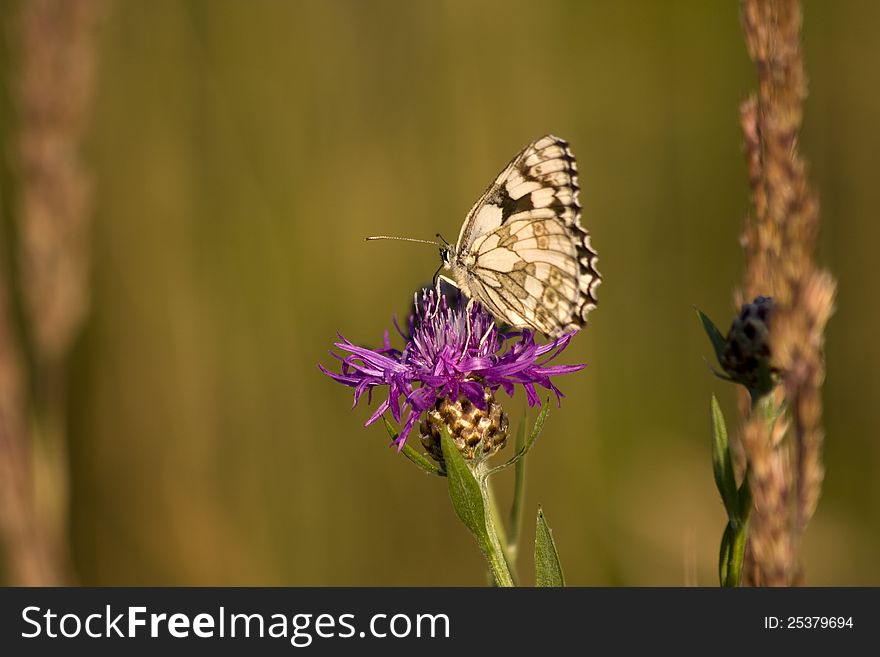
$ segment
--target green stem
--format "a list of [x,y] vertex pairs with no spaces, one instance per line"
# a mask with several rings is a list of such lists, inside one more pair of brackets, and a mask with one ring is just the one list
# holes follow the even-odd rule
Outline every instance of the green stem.
[[[521,458],[516,462],[515,469],[514,495],[510,513],[509,532],[507,551],[509,560],[512,564],[516,563],[519,539],[521,531],[523,512],[523,505],[525,482],[525,458]],[[526,418],[525,413],[517,434],[516,448],[518,454],[525,446],[526,426]]]
[[[743,480],[737,492],[737,508],[735,513],[730,515],[727,527],[722,540],[722,555],[726,562],[721,571],[721,582],[723,587],[737,587],[741,586],[743,564],[748,534],[749,519],[753,505],[753,499],[749,483],[749,468],[747,467]],[[773,427],[778,415],[772,392],[761,396],[752,394],[751,413],[759,413],[767,428],[768,435],[772,435]]]
[[514,582],[497,529],[500,524],[494,520],[497,513],[487,480],[489,472],[484,462],[476,461],[466,462],[456,447],[449,433],[448,428],[444,426],[441,430],[441,447],[446,465],[449,496],[455,512],[474,537],[487,560],[496,584],[501,587],[513,587]]
[[486,477],[481,485],[481,490],[486,489],[483,495],[487,516],[487,529],[491,535],[494,533],[496,537],[512,580],[514,586],[518,586],[518,580],[515,567],[515,561],[509,540],[504,528],[494,492],[488,477]]
[[499,516],[493,494],[489,485],[488,478],[484,473],[476,473],[485,509],[485,521],[488,539],[483,547],[484,552],[496,583],[500,587],[512,587],[516,586],[511,567],[508,561],[506,546],[506,539],[503,535],[503,527],[499,530],[500,525]]
[[[728,542],[726,548],[727,566],[722,573],[722,587],[737,587],[741,586],[743,564],[748,531],[749,509],[746,509],[744,519],[730,519],[723,541]],[[740,494],[748,496],[750,502],[751,496],[748,486],[748,482],[746,479],[740,489]]]

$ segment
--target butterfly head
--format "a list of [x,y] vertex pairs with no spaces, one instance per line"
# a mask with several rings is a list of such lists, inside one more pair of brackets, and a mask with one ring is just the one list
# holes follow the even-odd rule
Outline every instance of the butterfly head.
[[444,266],[450,266],[452,255],[453,246],[448,242],[437,232],[436,236],[439,241],[437,243],[439,247],[440,256]]
[[451,247],[447,245],[445,246],[441,246],[439,250],[440,256],[442,262],[445,267],[449,267],[451,260]]

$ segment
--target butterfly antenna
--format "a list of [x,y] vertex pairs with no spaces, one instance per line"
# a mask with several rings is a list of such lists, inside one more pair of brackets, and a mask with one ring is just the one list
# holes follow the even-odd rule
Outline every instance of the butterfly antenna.
[[411,242],[428,244],[436,246],[442,246],[444,245],[434,241],[406,237],[381,235],[366,237],[364,241],[382,240],[390,240]]

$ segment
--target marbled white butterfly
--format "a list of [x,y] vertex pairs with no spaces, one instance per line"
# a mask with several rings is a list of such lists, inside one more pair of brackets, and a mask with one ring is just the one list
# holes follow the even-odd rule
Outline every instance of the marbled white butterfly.
[[[467,214],[456,244],[441,245],[441,258],[452,277],[439,277],[457,286],[471,302],[478,301],[500,321],[515,327],[527,327],[553,338],[586,323],[588,314],[597,304],[595,292],[602,280],[596,266],[598,258],[591,246],[589,234],[580,224],[579,190],[575,158],[564,140],[548,134],[527,145],[499,174]],[[385,235],[367,239],[389,239]]]

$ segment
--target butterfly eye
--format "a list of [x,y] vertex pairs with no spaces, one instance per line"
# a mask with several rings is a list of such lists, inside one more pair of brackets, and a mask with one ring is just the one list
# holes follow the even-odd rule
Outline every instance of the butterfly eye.
[[450,250],[447,246],[440,249],[440,253],[441,259],[445,266],[449,264]]

